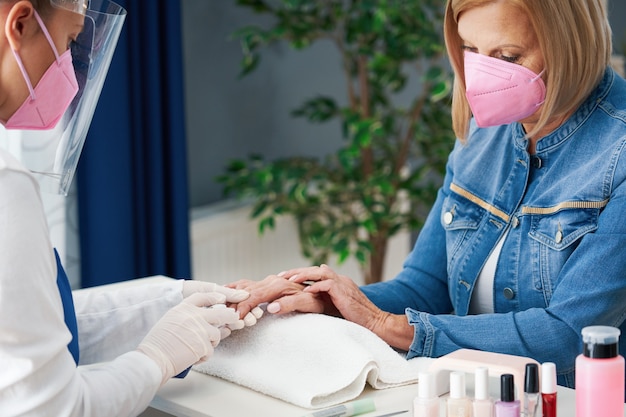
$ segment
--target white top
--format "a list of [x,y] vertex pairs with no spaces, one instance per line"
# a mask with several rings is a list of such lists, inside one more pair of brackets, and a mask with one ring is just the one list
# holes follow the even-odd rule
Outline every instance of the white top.
[[487,314],[494,313],[494,302],[493,287],[497,265],[502,248],[504,242],[509,230],[502,236],[485,263],[475,284],[473,292],[471,297],[469,309],[469,314]]
[[115,360],[97,365],[76,367],[67,346],[72,337],[65,324],[61,299],[56,282],[57,277],[56,262],[36,181],[10,154],[0,148],[0,416],[72,416],[89,417],[134,416],[143,411],[156,393],[162,377],[157,365],[142,353],[132,351],[150,328],[164,312],[182,300],[182,285],[179,281],[142,288],[131,288],[112,294],[87,294],[75,298],[79,335],[81,365],[106,360]]

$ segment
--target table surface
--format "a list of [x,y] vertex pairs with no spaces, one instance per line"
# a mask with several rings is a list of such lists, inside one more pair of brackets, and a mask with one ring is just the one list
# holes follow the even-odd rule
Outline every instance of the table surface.
[[[312,412],[312,411],[260,393],[216,377],[193,371],[184,379],[172,379],[161,388],[152,402],[151,407],[175,416],[183,417],[231,417],[248,416],[301,417]],[[417,384],[403,386],[381,390],[372,389],[368,384],[359,398],[373,398],[376,406],[376,411],[360,415],[364,417],[379,417],[389,413],[405,410],[404,414],[398,414],[398,417],[412,417],[412,402],[417,394]],[[557,415],[561,417],[575,417],[575,390],[558,386],[557,401]],[[445,416],[444,407],[445,395],[441,400],[440,415]]]

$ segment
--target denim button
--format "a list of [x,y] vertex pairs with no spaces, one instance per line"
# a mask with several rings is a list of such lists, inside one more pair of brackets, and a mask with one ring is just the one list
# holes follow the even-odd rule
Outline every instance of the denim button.
[[514,298],[515,297],[515,293],[512,289],[507,287],[503,291],[504,297],[508,300],[510,300]]
[[531,156],[531,164],[533,167],[538,169],[542,167],[542,159],[536,156]]
[[512,219],[511,223],[513,228],[517,228],[519,225],[519,220],[517,216],[514,216]]
[[443,219],[445,224],[448,225],[452,223],[453,218],[453,214],[449,211],[444,214],[444,218]]
[[556,232],[555,240],[557,244],[562,242],[563,236],[562,232],[560,230]]

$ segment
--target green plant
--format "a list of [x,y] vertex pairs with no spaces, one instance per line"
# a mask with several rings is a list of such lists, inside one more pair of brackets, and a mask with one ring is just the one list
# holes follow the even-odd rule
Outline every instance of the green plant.
[[[453,140],[449,108],[452,75],[443,58],[444,47],[442,37],[443,1],[437,0],[237,0],[239,5],[273,17],[274,25],[268,29],[252,26],[240,29],[234,35],[241,43],[244,54],[242,76],[251,73],[259,63],[261,49],[276,42],[286,42],[299,51],[320,40],[331,40],[340,53],[345,78],[347,105],[341,107],[335,97],[319,96],[307,100],[292,113],[313,122],[323,122],[337,118],[341,120],[343,145],[338,151],[322,160],[298,157],[269,161],[258,155],[231,162],[225,174],[218,177],[226,194],[233,193],[239,196],[252,196],[255,200],[252,216],[258,219],[260,233],[274,226],[276,216],[293,214],[298,224],[303,254],[315,264],[326,262],[333,255],[340,263],[353,255],[360,262],[366,283],[381,281],[388,239],[401,229],[418,230],[423,223],[424,213],[434,200]],[[409,104],[400,104],[399,93],[406,89],[410,77],[419,77],[420,83]]]

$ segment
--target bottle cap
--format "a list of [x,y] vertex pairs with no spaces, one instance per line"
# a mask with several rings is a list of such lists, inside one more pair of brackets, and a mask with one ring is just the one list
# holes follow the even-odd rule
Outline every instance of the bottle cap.
[[525,381],[524,392],[529,393],[539,393],[539,380],[538,367],[536,363],[527,363],[525,369]]
[[620,329],[610,326],[590,326],[582,329],[583,351],[584,356],[591,358],[612,358],[618,356],[618,345],[620,333]]
[[501,374],[501,402],[511,402],[515,401],[514,382],[514,376],[511,374]]
[[436,397],[435,392],[433,380],[434,379],[433,375],[427,372],[418,372],[418,398],[424,399],[428,399]]
[[364,414],[375,411],[376,409],[375,403],[373,398],[367,398],[363,399],[357,400],[351,403],[352,409],[352,415]]
[[487,367],[478,367],[475,371],[475,399],[480,400],[484,400],[489,398],[489,392],[488,388],[489,384],[489,372]]
[[541,380],[541,392],[547,394],[552,394],[557,391],[556,372],[556,367],[554,363],[550,362],[542,363],[541,370],[542,375]]
[[465,374],[465,372],[455,371],[450,373],[450,392],[449,397],[457,399],[466,397]]

